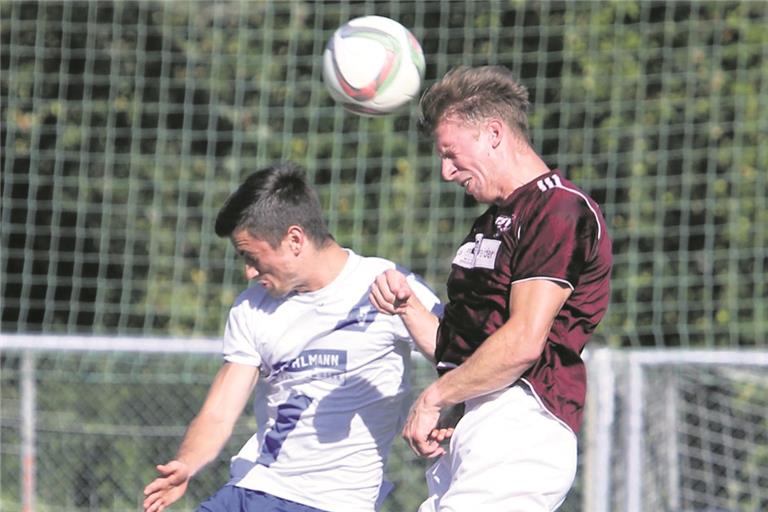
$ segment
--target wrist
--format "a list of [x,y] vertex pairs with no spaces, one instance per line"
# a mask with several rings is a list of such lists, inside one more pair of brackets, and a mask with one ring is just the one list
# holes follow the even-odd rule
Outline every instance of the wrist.
[[178,469],[189,478],[190,478],[196,473],[198,468],[196,468],[183,456],[178,456],[172,460],[177,463]]
[[440,384],[442,379],[438,379],[423,392],[423,402],[425,406],[436,410],[440,410],[453,404],[446,400],[446,399],[442,392]]

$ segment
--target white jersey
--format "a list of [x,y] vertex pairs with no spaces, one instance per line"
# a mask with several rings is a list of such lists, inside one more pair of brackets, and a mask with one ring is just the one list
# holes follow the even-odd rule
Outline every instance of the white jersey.
[[[400,317],[379,313],[368,299],[370,287],[377,275],[396,265],[382,258],[365,258],[348,251],[349,258],[339,276],[322,290],[273,298],[257,283],[240,295],[229,314],[224,340],[224,357],[227,362],[258,366],[262,377],[257,387],[256,412],[258,431],[232,460],[230,483],[329,511],[373,512],[382,483],[384,466],[389,447],[401,427],[405,409],[404,399],[409,387],[409,366],[412,343]],[[429,310],[440,308],[438,297],[412,274],[407,275],[413,291]]]

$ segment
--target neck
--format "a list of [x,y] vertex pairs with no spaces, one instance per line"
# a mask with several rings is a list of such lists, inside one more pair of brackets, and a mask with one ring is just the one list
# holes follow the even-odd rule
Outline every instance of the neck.
[[304,264],[311,266],[314,270],[308,277],[302,290],[296,290],[299,291],[310,292],[320,290],[328,285],[340,275],[347,261],[349,256],[348,252],[333,240],[322,247],[308,253],[306,258]]
[[510,152],[507,158],[509,173],[507,183],[507,194],[505,198],[510,196],[515,191],[521,187],[531,182],[540,176],[550,171],[550,169],[537,153],[527,144],[521,144],[521,146]]

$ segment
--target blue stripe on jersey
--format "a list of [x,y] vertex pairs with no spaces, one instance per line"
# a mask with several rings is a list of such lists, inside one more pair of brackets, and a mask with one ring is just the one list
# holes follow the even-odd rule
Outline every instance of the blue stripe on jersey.
[[265,435],[260,456],[257,461],[257,463],[268,467],[275,461],[286,438],[293,430],[296,426],[302,413],[308,408],[312,401],[311,398],[305,395],[296,394],[289,397],[286,403],[280,405],[277,409],[277,413],[274,425]]

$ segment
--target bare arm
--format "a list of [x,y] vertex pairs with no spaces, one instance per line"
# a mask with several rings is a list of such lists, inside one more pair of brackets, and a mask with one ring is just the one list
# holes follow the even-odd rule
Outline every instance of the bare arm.
[[437,331],[439,319],[422,304],[409,285],[404,275],[396,270],[388,270],[376,278],[371,288],[369,298],[376,308],[383,313],[393,315],[399,315],[420,352],[433,363]]
[[414,404],[402,434],[417,454],[429,457],[440,455],[444,451],[430,436],[437,423],[441,409],[509,386],[522,376],[524,372],[534,364],[541,355],[554,319],[571,293],[571,289],[548,280],[531,280],[513,285],[510,294],[510,319],[492,335],[459,367],[447,373],[424,390]]
[[144,511],[149,512],[160,512],[180,498],[186,490],[190,479],[205,465],[215,458],[231,435],[232,430],[256,384],[259,373],[256,367],[232,363],[225,363],[215,377],[201,410],[191,423],[174,459],[165,464],[158,465],[157,469],[160,475],[144,489]]

